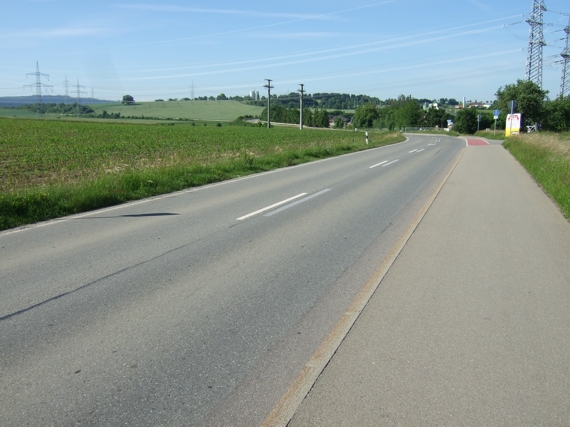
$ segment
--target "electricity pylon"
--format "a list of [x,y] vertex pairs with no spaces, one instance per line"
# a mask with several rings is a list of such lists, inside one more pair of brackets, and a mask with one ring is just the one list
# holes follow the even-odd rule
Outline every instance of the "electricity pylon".
[[570,18],[568,25],[564,30],[566,33],[566,41],[565,48],[561,54],[563,59],[562,64],[563,64],[562,77],[560,97],[563,98],[570,95]]
[[[31,88],[34,87],[36,88],[37,102],[40,106],[42,103],[42,91],[44,88],[52,90],[53,86],[42,83],[41,79],[44,77],[49,81],[49,75],[39,72],[39,64],[40,63],[36,62],[36,73],[29,73],[25,76],[32,75],[36,77],[36,84],[24,85],[24,88],[29,87]],[[38,112],[40,107],[38,105]]]
[[544,40],[543,31],[543,13],[547,10],[543,0],[533,0],[533,4],[531,16],[526,22],[531,26],[529,37],[526,79],[535,83],[542,89],[542,77],[543,63],[542,56],[543,48],[546,44]]

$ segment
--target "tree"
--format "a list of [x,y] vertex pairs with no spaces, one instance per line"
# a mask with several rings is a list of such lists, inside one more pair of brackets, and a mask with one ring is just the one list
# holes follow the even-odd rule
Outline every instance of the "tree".
[[442,108],[438,109],[432,107],[427,110],[421,112],[420,115],[419,125],[425,127],[434,127],[439,126],[444,128],[446,124],[448,119],[453,118],[450,114],[446,112],[446,110]]
[[396,128],[395,121],[395,113],[397,109],[396,107],[385,107],[378,110],[379,117],[374,123],[374,127],[382,129],[394,130]]
[[373,104],[367,103],[357,107],[355,113],[353,122],[354,122],[355,127],[370,128],[373,126],[375,120],[377,120],[379,116],[377,108]]
[[343,129],[344,127],[344,119],[340,116],[336,118],[334,122],[334,127],[337,129]]
[[476,108],[470,108],[468,109],[463,109],[459,110],[456,116],[455,121],[454,130],[455,130],[462,134],[474,134],[477,130],[477,117],[478,113]]
[[225,94],[224,93],[220,93],[222,94],[218,95],[216,99],[219,100],[227,100],[227,98]]
[[501,112],[501,116],[506,119],[506,115],[511,113],[508,103],[512,100],[516,101],[515,113],[522,113],[524,125],[533,125],[537,123],[541,123],[544,117],[544,110],[543,105],[547,95],[548,91],[543,90],[535,83],[531,81],[518,80],[516,84],[507,85],[499,88],[496,94],[497,98],[497,107]]
[[417,126],[419,122],[421,109],[417,101],[410,100],[398,107],[395,112],[395,120],[397,128],[412,127]]
[[130,95],[124,95],[122,99],[122,104],[129,105],[133,105],[135,102],[134,98]]
[[558,132],[558,133],[570,131],[570,96],[564,98],[560,97],[553,101],[547,101],[544,105],[544,117],[542,129],[547,131]]
[[330,126],[329,115],[327,110],[323,108],[318,108],[315,112],[313,116],[313,126],[318,127],[328,128]]

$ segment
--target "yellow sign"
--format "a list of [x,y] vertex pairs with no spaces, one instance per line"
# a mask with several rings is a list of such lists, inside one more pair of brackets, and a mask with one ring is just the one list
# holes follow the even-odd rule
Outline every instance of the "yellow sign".
[[522,115],[519,113],[515,114],[508,114],[506,122],[505,135],[506,137],[510,137],[512,135],[518,135],[520,132],[520,128],[522,119]]

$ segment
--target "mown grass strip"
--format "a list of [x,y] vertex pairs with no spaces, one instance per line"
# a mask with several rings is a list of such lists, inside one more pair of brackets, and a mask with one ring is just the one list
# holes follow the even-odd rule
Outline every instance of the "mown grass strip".
[[393,143],[405,140],[402,134],[369,131],[369,146],[365,144],[364,134],[360,132],[282,128],[232,127],[157,126],[142,124],[63,122],[35,120],[0,119],[0,230],[100,208],[246,175]]
[[526,169],[536,181],[559,206],[566,217],[570,221],[570,133],[561,134],[543,133],[533,133],[521,135],[507,139],[503,144]]

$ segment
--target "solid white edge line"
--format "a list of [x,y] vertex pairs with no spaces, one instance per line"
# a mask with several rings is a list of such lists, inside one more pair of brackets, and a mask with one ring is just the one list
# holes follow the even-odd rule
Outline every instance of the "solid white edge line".
[[369,167],[369,169],[374,168],[388,162],[387,160],[385,161],[384,161]]
[[302,193],[300,194],[295,196],[266,207],[254,212],[244,216],[237,218],[238,221],[240,221],[248,218],[276,207],[289,202],[298,198],[306,195],[308,193]]

